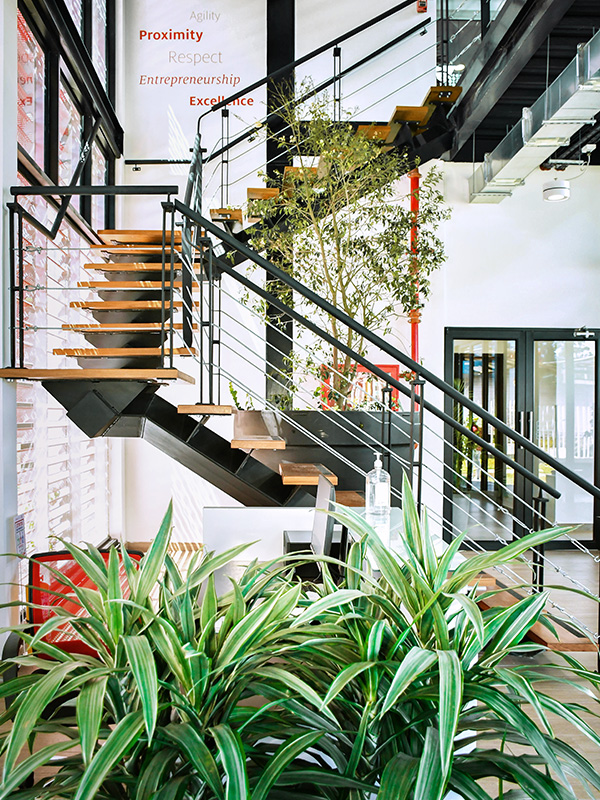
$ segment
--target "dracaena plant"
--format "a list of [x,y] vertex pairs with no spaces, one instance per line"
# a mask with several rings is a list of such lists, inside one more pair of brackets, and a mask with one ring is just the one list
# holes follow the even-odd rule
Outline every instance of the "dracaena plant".
[[[524,638],[537,621],[553,627],[543,613],[548,598],[546,592],[527,594],[511,607],[481,610],[476,600],[502,590],[493,588],[482,595],[473,584],[481,570],[510,564],[532,547],[560,536],[565,530],[558,528],[531,534],[497,551],[455,562],[465,537],[459,535],[442,555],[435,552],[426,519],[419,520],[409,485],[404,481],[402,556],[388,551],[363,519],[349,509],[339,509],[334,515],[360,538],[351,548],[343,588],[362,591],[349,606],[328,609],[321,622],[340,627],[340,634],[353,643],[331,659],[324,652],[320,664],[300,662],[296,653],[288,652],[289,670],[297,672],[323,697],[322,709],[331,711],[347,738],[337,737],[337,766],[346,776],[378,787],[378,800],[442,800],[451,789],[466,800],[562,800],[577,797],[569,781],[591,792],[600,790],[600,738],[590,724],[590,712],[576,703],[577,693],[599,688],[599,677],[564,652],[560,664],[535,664],[522,659],[508,667],[510,658],[542,649]],[[557,717],[572,726],[574,733],[588,738],[597,748],[596,767],[566,742],[556,738],[552,726]],[[340,591],[323,567],[324,581],[313,589],[324,598]],[[552,690],[566,685],[574,692],[571,702],[558,702]],[[376,581],[364,556],[369,547],[382,574]]]
[[[347,590],[313,603],[306,602],[302,585],[294,580],[287,565],[251,566],[225,597],[216,597],[214,572],[243,551],[244,545],[217,556],[196,557],[184,576],[168,554],[171,510],[138,568],[125,551],[111,550],[107,561],[94,547],[67,546],[71,555],[97,588],[81,587],[55,571],[71,601],[68,606],[55,605],[56,614],[34,634],[20,630],[29,652],[2,665],[17,664],[19,676],[2,686],[2,695],[13,700],[1,718],[4,762],[0,798],[134,798],[138,800],[201,798],[220,800],[265,800],[288,772],[305,768],[301,778],[316,781],[329,771],[309,755],[325,735],[322,727],[277,724],[273,705],[265,709],[263,684],[280,700],[305,704],[337,730],[332,712],[318,713],[321,699],[302,678],[288,673],[278,662],[288,649],[303,649],[307,657],[322,646],[329,654],[339,636],[324,623],[317,636],[313,622],[331,606],[351,602],[360,592]],[[47,642],[47,635],[58,626],[69,626],[97,655],[72,655]],[[338,787],[362,785],[339,774],[332,781]],[[34,778],[35,769],[53,766],[50,776]],[[74,604],[81,606],[82,613],[71,613]]]

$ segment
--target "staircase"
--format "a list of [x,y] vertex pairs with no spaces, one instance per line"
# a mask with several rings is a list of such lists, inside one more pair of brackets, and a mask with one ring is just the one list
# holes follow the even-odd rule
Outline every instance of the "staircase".
[[[86,276],[76,287],[88,297],[69,302],[72,309],[81,314],[81,322],[64,322],[65,346],[52,348],[53,357],[74,359],[77,366],[52,369],[26,365],[21,354],[24,318],[22,265],[13,264],[16,305],[12,367],[0,371],[1,378],[38,380],[65,408],[70,419],[89,436],[139,437],[146,440],[245,505],[313,506],[315,485],[323,474],[336,484],[338,501],[362,506],[361,488],[375,449],[380,450],[393,477],[393,503],[401,504],[399,473],[409,472],[420,507],[423,492],[434,498],[430,518],[449,542],[459,533],[444,517],[439,496],[453,479],[442,454],[444,446],[451,448],[454,429],[552,496],[554,490],[524,467],[456,421],[453,415],[427,401],[430,385],[486,421],[489,426],[576,482],[576,477],[521,436],[370,331],[360,332],[396,368],[415,376],[411,382],[400,380],[356,352],[339,347],[359,364],[378,389],[372,396],[356,378],[356,409],[373,421],[373,427],[334,409],[315,405],[312,386],[299,386],[295,399],[312,416],[302,421],[287,408],[275,406],[260,389],[241,378],[227,356],[244,359],[263,379],[267,373],[285,389],[288,376],[254,347],[248,328],[237,336],[231,331],[251,313],[237,289],[268,303],[318,338],[306,318],[268,293],[261,283],[248,278],[236,267],[249,260],[271,279],[281,280],[307,302],[336,317],[340,324],[356,330],[356,323],[247,247],[249,233],[240,209],[215,208],[207,219],[201,215],[202,167],[215,157],[224,157],[239,140],[227,144],[204,159],[198,135],[185,200],[163,203],[165,230],[100,230],[94,250],[102,261],[85,265]],[[381,157],[401,147],[414,160],[426,161],[449,149],[453,135],[447,114],[461,91],[455,87],[433,87],[420,107],[396,106],[387,123],[356,123],[356,131],[381,143]],[[291,166],[281,194],[269,187],[248,188],[248,201],[272,201],[282,209],[298,175]],[[174,405],[158,394],[163,384],[177,381],[196,385],[199,402]],[[553,643],[556,649],[597,649],[597,633],[587,640],[577,630]],[[220,397],[229,384],[255,404],[257,412],[241,412]],[[552,524],[536,509],[526,509],[527,515],[513,521],[525,532],[533,525]],[[488,531],[500,542],[512,536],[513,519],[507,527],[490,518]],[[235,427],[229,438],[210,427],[215,418],[233,418]],[[314,422],[325,416],[343,440],[334,442]],[[520,576],[502,573],[508,604]],[[262,227],[275,223],[253,214],[251,205],[245,222]],[[551,558],[536,552],[533,566],[542,562],[552,570]],[[297,438],[304,439],[306,459],[296,452]],[[577,625],[575,616],[553,604],[554,609]],[[582,488],[599,498],[600,490],[587,484]],[[447,425],[445,438],[431,417]],[[478,550],[468,536],[463,547]],[[69,195],[68,186],[54,193]],[[358,449],[369,458],[361,463]],[[396,394],[404,406],[391,401]],[[183,357],[189,366],[178,368]]]

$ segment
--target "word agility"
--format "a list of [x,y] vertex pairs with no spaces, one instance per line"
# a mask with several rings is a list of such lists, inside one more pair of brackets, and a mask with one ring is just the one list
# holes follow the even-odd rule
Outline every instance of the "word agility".
[[203,32],[187,28],[183,31],[175,31],[171,28],[166,31],[149,31],[144,29],[140,29],[139,34],[139,39],[148,41],[151,40],[186,40],[200,42],[203,36]]

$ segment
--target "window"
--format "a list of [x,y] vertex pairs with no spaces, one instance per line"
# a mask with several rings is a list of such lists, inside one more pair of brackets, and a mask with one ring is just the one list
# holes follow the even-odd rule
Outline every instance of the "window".
[[44,128],[45,118],[44,114],[45,96],[45,57],[43,51],[21,13],[17,16],[18,34],[17,46],[18,50],[18,142],[31,157],[40,165],[44,165]]
[[[88,439],[67,417],[66,411],[39,383],[19,381],[17,385],[17,445],[18,513],[24,515],[27,543],[30,550],[47,550],[52,543],[47,541],[50,536],[68,537],[74,541],[99,541],[105,537],[108,523],[108,465],[109,443],[103,439]],[[62,325],[74,320],[77,311],[70,308],[70,293],[60,289],[75,285],[82,276],[80,264],[91,259],[84,240],[69,226],[64,223],[57,239],[52,243],[25,222],[24,230],[26,253],[24,272],[28,287],[24,312],[25,337],[24,341],[25,361],[27,365],[58,367],[67,365],[65,360],[52,354],[53,349],[64,345]],[[44,217],[46,205],[42,198],[23,198],[24,204],[38,218]],[[54,211],[49,209],[48,215],[51,219]]]

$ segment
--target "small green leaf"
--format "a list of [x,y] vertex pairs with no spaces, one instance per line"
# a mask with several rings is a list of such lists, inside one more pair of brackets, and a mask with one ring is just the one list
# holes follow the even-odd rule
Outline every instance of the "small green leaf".
[[189,723],[170,724],[163,730],[169,738],[183,749],[189,761],[201,778],[209,787],[212,793],[220,800],[224,799],[224,792],[218,768],[215,761],[206,744],[195,729]]
[[106,741],[97,752],[85,771],[79,784],[74,800],[94,800],[101,785],[116,763],[126,755],[134,744],[144,726],[144,722],[141,712],[136,712],[123,718],[111,732]]
[[462,666],[457,653],[453,651],[441,651],[437,652],[440,672],[439,691],[439,736],[441,769],[445,782],[450,773],[453,755],[454,740],[459,717],[462,707],[463,674]]
[[97,741],[104,709],[104,701],[108,676],[103,676],[87,682],[82,688],[77,698],[76,711],[77,724],[80,733],[82,756],[86,766],[91,762]]
[[129,662],[137,687],[142,707],[145,724],[149,740],[152,739],[156,723],[158,710],[158,680],[154,655],[151,645],[144,636],[127,636],[122,639]]
[[403,753],[397,753],[386,765],[382,773],[380,789],[377,794],[377,800],[408,800],[418,771],[419,763],[418,759],[407,755]]
[[317,731],[299,735],[288,740],[281,745],[269,761],[252,793],[252,800],[267,800],[270,789],[276,784],[278,779],[284,771],[295,758],[306,750],[323,736],[323,732]]
[[433,664],[437,661],[437,656],[435,652],[430,651],[415,647],[410,650],[404,658],[397,669],[387,694],[384,700],[380,713],[382,715],[386,713],[396,702],[405,689]]
[[246,768],[244,750],[239,736],[227,724],[222,724],[211,729],[210,731],[214,738],[220,755],[222,765],[225,771],[227,781],[226,786],[225,800],[245,800],[249,797],[248,788],[248,778]]
[[16,760],[31,732],[46,707],[56,694],[65,678],[72,670],[81,665],[80,663],[71,661],[54,667],[34,685],[27,692],[15,716],[8,742],[3,772],[3,781],[7,780],[15,766]]

